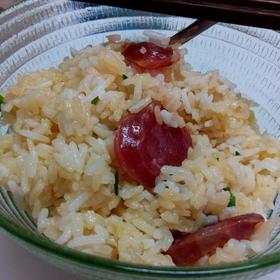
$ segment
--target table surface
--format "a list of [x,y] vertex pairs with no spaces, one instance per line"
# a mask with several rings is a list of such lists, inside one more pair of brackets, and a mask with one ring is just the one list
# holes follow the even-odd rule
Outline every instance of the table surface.
[[[20,247],[13,241],[8,238],[4,235],[0,235],[0,262],[1,280],[28,280],[32,279],[49,280],[81,280],[60,270],[38,259]],[[273,280],[280,279],[280,271],[279,271],[258,279],[261,280]]]

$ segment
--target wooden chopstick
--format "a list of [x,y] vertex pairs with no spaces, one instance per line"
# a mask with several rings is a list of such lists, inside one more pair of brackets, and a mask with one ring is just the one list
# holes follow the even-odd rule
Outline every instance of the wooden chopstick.
[[[280,1],[278,0],[224,0],[220,1],[220,4],[225,4],[236,5],[244,7],[260,8],[269,9],[277,9],[278,6],[278,9],[280,5]],[[217,0],[204,0],[200,1],[196,1],[201,3],[202,2],[210,4],[214,4],[218,2]]]
[[280,0],[222,0],[224,1],[216,0],[141,0],[137,1],[133,0],[87,0],[86,2],[108,5],[146,11],[165,14],[189,17],[204,19],[215,21],[238,24],[275,29],[280,29]]
[[178,32],[172,36],[170,38],[170,45],[177,44],[181,45],[187,42],[195,37],[212,26],[216,24],[216,22],[207,20],[196,20],[196,21],[187,27]]

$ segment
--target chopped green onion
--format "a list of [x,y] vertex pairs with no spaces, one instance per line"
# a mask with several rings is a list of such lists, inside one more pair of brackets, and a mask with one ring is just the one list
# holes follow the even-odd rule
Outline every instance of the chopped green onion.
[[250,110],[249,118],[248,119],[249,123],[254,124],[255,122],[255,114],[253,110]]
[[220,158],[220,154],[218,152],[214,152],[216,153],[213,153],[213,156],[218,162]]
[[235,207],[236,205],[236,198],[233,194],[232,196],[232,193],[231,193],[227,207]]
[[96,105],[100,100],[99,96],[97,96],[91,101],[91,105],[92,104]]
[[1,111],[1,105],[5,103],[4,98],[1,94],[0,97],[0,113]]
[[0,97],[0,104],[4,104],[5,102],[4,103],[4,98],[1,94]]
[[241,154],[237,151],[235,151],[235,156],[240,156]]
[[236,206],[236,198],[232,193],[229,187],[227,187],[222,190],[227,191],[230,193],[230,196],[227,207],[232,207]]
[[123,80],[127,79],[129,77],[127,75],[123,74],[122,76]]
[[114,191],[117,196],[119,192],[119,175],[117,170],[115,174],[114,190]]

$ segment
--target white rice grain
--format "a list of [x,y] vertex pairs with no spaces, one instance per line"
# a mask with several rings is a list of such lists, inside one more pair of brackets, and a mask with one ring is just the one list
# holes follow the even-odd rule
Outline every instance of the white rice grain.
[[148,96],[142,99],[138,102],[129,108],[129,111],[132,113],[137,113],[147,106],[147,105],[151,103],[151,101],[152,101],[150,96]]

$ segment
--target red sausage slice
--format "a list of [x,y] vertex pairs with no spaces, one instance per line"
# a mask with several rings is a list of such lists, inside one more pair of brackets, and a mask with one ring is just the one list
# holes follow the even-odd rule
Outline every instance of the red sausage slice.
[[253,233],[256,225],[261,222],[264,222],[264,218],[258,214],[253,213],[238,216],[224,220],[212,225],[206,226],[196,232],[177,238],[167,251],[166,254],[170,255],[174,263],[179,266],[192,265],[202,257],[213,252],[216,248],[224,246],[230,239],[243,240],[248,240]]
[[130,114],[121,121],[118,131],[116,133],[114,141],[114,145],[116,157],[118,164],[122,170],[127,176],[148,188],[153,188],[155,183],[155,178],[159,175],[162,165],[180,166],[183,160],[187,158],[188,150],[192,143],[191,137],[185,128],[173,128],[164,124],[160,125],[156,120],[154,113],[154,109],[156,105],[161,106],[159,102],[153,102],[136,114]]
[[142,42],[140,43],[130,43],[125,49],[122,53],[129,62],[133,63],[142,68],[148,69],[153,70],[151,69],[156,69],[164,67],[171,65],[179,60],[180,56],[178,54],[174,54],[173,49],[169,47],[164,48],[150,42]]

